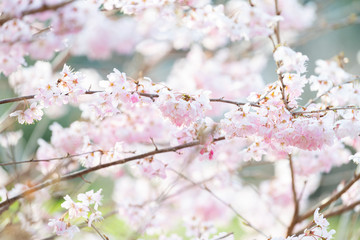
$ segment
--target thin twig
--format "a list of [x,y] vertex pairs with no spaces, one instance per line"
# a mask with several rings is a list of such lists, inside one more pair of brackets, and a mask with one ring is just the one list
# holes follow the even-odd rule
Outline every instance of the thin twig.
[[315,102],[321,98],[322,97],[328,94],[333,89],[337,87],[339,87],[345,84],[352,83],[356,81],[360,80],[360,79],[357,75],[356,78],[352,80],[350,80],[340,84],[334,85],[324,92],[315,98],[308,101],[303,107],[304,108],[308,107],[311,104]]
[[296,115],[311,114],[319,113],[324,112],[330,111],[347,110],[360,110],[360,107],[356,106],[345,106],[343,107],[335,107],[331,108],[331,107],[323,109],[314,110],[310,111],[303,111],[293,112],[292,114]]
[[199,185],[191,179],[186,176],[183,174],[173,169],[170,169],[186,180],[190,182],[194,185],[206,191],[216,199],[235,213],[236,216],[243,220],[243,223],[247,226],[251,228],[262,235],[268,239],[270,238],[264,233],[262,231],[255,227],[245,218],[230,204],[226,202],[221,198],[218,196],[213,192],[204,184],[204,186]]
[[[104,240],[108,240],[108,238],[103,235],[100,231],[101,230],[98,230],[92,223],[91,226],[100,237]],[[86,222],[88,222],[87,220]]]
[[16,165],[20,164],[31,163],[45,162],[56,161],[71,158],[81,156],[98,152],[104,152],[101,150],[95,150],[93,151],[82,153],[72,155],[68,154],[65,156],[52,158],[44,159],[33,159],[24,161],[12,162],[0,163],[0,166]]

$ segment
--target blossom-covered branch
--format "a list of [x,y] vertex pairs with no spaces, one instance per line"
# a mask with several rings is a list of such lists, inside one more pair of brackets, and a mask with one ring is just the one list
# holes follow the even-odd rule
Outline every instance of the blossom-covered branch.
[[11,20],[15,18],[21,18],[27,15],[29,15],[47,11],[54,11],[65,6],[74,2],[76,0],[68,0],[66,1],[60,2],[55,4],[49,5],[45,3],[42,6],[28,10],[27,10],[20,12],[19,16],[6,15],[6,14],[1,17],[0,20],[0,26],[4,24],[6,22]]

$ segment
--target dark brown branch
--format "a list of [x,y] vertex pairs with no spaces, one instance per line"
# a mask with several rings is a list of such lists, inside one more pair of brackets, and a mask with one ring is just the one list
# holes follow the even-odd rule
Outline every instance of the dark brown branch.
[[45,4],[38,8],[29,10],[22,12],[20,16],[15,16],[5,15],[5,16],[0,18],[0,26],[4,24],[6,22],[16,18],[21,18],[27,15],[29,15],[47,11],[52,10],[56,10],[65,6],[69,4],[74,2],[76,0],[71,0],[69,1],[68,1],[52,5],[49,5]]
[[323,203],[311,209],[302,215],[298,217],[298,222],[300,222],[313,215],[313,214],[317,208],[321,208],[319,209],[322,210],[333,202],[337,200],[356,182],[360,179],[360,174],[356,175],[355,175],[353,179],[345,185],[343,189],[334,194],[330,197],[329,198],[322,201]]
[[[179,150],[200,145],[200,141],[194,141],[192,142],[172,147],[165,148],[156,150],[126,158],[104,164],[101,164],[94,167],[81,170],[68,174],[56,179],[48,180],[29,189],[19,194],[0,203],[0,208],[5,208],[16,201],[30,194],[40,190],[48,186],[53,185],[59,182],[68,180],[80,177],[87,174],[95,171],[113,166],[122,164],[139,159],[140,159],[162,153],[175,152]],[[225,137],[221,137],[213,140],[214,142],[221,141],[225,139]]]
[[[352,210],[357,206],[360,205],[360,201],[357,201],[347,206],[343,206],[339,207],[338,208],[334,210],[329,213],[325,214],[324,215],[325,218],[329,218],[335,216],[337,216],[345,212]],[[298,231],[295,235],[301,234],[306,229],[308,229],[315,225],[313,220],[307,226]]]
[[293,155],[289,154],[289,162],[291,174],[291,179],[292,193],[294,206],[294,210],[293,217],[291,223],[288,228],[287,232],[287,236],[291,236],[292,233],[294,228],[298,221],[299,213],[299,202],[297,196],[295,182],[295,176],[293,163],[292,156]]
[[17,102],[21,101],[26,100],[34,99],[35,95],[27,95],[29,96],[24,96],[11,98],[0,100],[0,104],[4,104],[9,103]]
[[340,207],[336,209],[329,213],[325,214],[324,215],[325,218],[330,218],[328,217],[336,216],[348,211],[353,210],[356,206],[360,205],[360,201],[357,201],[349,205]]

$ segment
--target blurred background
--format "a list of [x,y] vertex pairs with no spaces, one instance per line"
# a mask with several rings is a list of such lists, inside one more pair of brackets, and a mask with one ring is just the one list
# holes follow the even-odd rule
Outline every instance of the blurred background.
[[[315,1],[302,1],[306,3],[313,3],[317,5],[318,17],[313,27],[299,35],[296,41],[288,42],[291,47],[309,57],[307,77],[314,73],[316,59],[329,59],[339,56],[347,58],[348,62],[345,66],[346,71],[360,76],[360,0],[317,0]],[[67,127],[74,121],[80,118],[81,113],[77,107],[67,105],[62,110],[63,114],[54,114],[52,119],[47,115],[38,123],[31,125],[21,125],[11,121],[4,121],[16,107],[18,103],[0,105],[0,132],[22,130],[23,138],[15,148],[10,150],[19,161],[31,159],[38,146],[37,139],[41,138],[46,141],[50,141],[51,133],[48,127],[54,122],[58,122],[62,127]],[[67,64],[77,70],[85,68],[95,69],[102,79],[106,79],[106,75],[115,67],[125,72],[130,76],[136,76],[140,73],[136,71],[144,60],[140,54],[128,55],[113,54],[111,58],[104,61],[91,60],[82,56],[72,56],[67,59]],[[323,174],[320,186],[310,199],[315,202],[332,192],[339,184],[342,179],[351,179],[355,166],[351,163],[334,169],[329,173]],[[335,239],[342,240],[347,239],[348,228],[353,228],[353,232],[360,240],[359,220],[349,212],[339,217],[330,219],[331,225],[337,232]],[[170,72],[172,67],[176,60],[186,56],[186,51],[176,51],[166,56],[146,74],[155,81],[165,81]],[[274,168],[270,165],[245,167],[239,172],[240,176],[250,181],[256,182],[260,180],[255,176],[264,176],[264,178],[271,178]],[[100,177],[89,187],[76,188],[77,192],[84,191],[88,188],[104,188],[104,196],[111,196],[113,184],[109,179]],[[267,84],[277,80],[276,66],[270,54],[262,75]],[[115,234],[126,235],[126,225],[123,223],[119,225],[119,219],[110,217],[105,222],[105,231],[115,232]],[[9,86],[7,77],[0,75],[0,98],[4,99],[16,96]],[[0,148],[1,162],[9,162],[9,149]],[[307,88],[303,96],[304,103],[316,95]],[[59,207],[59,201],[48,204],[54,213]],[[83,186],[81,180],[73,180],[74,184]],[[34,64],[34,60],[26,58],[28,65]],[[240,223],[234,221],[234,226],[228,226],[231,230]],[[12,167],[4,167],[4,171],[12,171]],[[110,227],[113,225],[123,226],[123,229]],[[226,1],[216,1],[222,4]],[[58,200],[62,200],[60,193]],[[110,200],[104,198],[105,202]]]

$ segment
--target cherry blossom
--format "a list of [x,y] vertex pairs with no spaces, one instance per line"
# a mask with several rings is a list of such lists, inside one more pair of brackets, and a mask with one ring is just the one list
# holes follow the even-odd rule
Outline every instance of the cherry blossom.
[[101,196],[102,189],[99,189],[98,191],[94,193],[94,191],[92,190],[89,191],[84,194],[82,194],[82,193],[78,195],[77,199],[83,203],[84,205],[88,206],[92,204],[94,204],[94,209],[97,210],[99,205],[101,205],[102,195]]
[[293,72],[301,74],[302,73],[306,72],[306,62],[309,60],[308,57],[303,55],[302,53],[296,52],[289,48],[284,46],[279,46],[274,53],[274,57],[275,61],[280,63],[280,67],[278,69],[278,73]]
[[24,124],[24,123],[28,124],[32,124],[34,121],[38,121],[42,119],[43,113],[42,108],[43,110],[43,106],[38,104],[39,103],[35,102],[31,104],[29,108],[24,111],[22,110],[18,110],[10,114],[10,117],[17,117],[20,124]]
[[322,228],[325,227],[325,228],[329,226],[329,225],[328,221],[319,213],[319,210],[321,209],[317,208],[314,213],[314,220],[317,225]]
[[102,214],[100,211],[96,211],[95,213],[91,213],[89,217],[88,224],[89,228],[90,226],[91,228],[92,222],[97,221],[101,221],[103,219]]
[[[339,215],[350,210],[359,211],[359,175],[355,169],[353,179],[339,185],[337,193],[324,192],[325,199],[313,199],[312,194],[321,188],[322,175],[346,164],[359,163],[360,141],[359,89],[358,78],[345,64],[349,61],[342,53],[330,60],[310,59],[317,64],[313,76],[307,77],[308,53],[292,49],[310,39],[312,33],[320,34],[326,30],[356,23],[353,16],[343,23],[333,25],[327,22],[324,10],[313,3],[304,4],[296,0],[211,1],[207,0],[94,0],[90,1],[38,0],[3,0],[0,4],[2,10],[0,22],[0,72],[16,96],[0,99],[6,110],[1,117],[0,142],[5,153],[0,164],[1,200],[0,209],[4,237],[14,227],[35,239],[54,238],[55,234],[64,238],[109,239],[120,237],[108,230],[112,220],[126,226],[126,237],[141,239],[182,240],[234,240],[241,229],[241,238],[285,240],[331,240],[335,233],[325,216]],[[273,75],[267,73],[272,58],[276,61]],[[109,226],[104,226],[100,221],[110,217]],[[314,93],[315,97],[308,97],[308,86]],[[85,64],[91,65],[92,69],[80,69]],[[12,125],[14,121],[32,126]],[[95,189],[108,181],[113,184]],[[232,228],[237,221],[242,226]],[[218,231],[229,227],[229,232]]]
[[[95,194],[93,189],[85,193],[78,194],[77,199],[82,202],[74,202],[69,195],[64,196],[65,201],[60,205],[68,211],[63,215],[68,215],[68,220],[74,219],[83,218],[87,219],[88,226],[91,227],[93,222],[102,220],[102,213],[98,210],[98,206],[101,205],[101,201],[103,196],[101,195],[102,189],[99,189]],[[58,219],[50,219],[48,224],[50,227],[54,227],[54,231],[57,235],[61,235],[71,239],[75,234],[81,230],[75,225],[71,225],[70,221],[65,222],[64,217]],[[93,205],[94,208],[92,209],[91,205]]]
[[71,199],[69,195],[64,196],[65,202],[61,204],[61,208],[62,207],[69,210],[69,217],[70,219],[75,218],[82,217],[86,215],[89,210],[86,206],[82,204],[76,203]]
[[166,178],[166,169],[167,165],[160,161],[151,157],[147,158],[146,158],[136,163],[142,168],[144,174],[149,177],[157,176],[162,178]]
[[359,164],[360,162],[360,154],[358,151],[355,155],[351,155],[349,158],[350,161],[351,159],[354,163]]
[[80,232],[80,229],[76,226],[69,226],[68,224],[61,220],[57,219],[49,219],[49,221],[48,226],[54,228],[54,232],[58,235],[66,237],[70,239],[72,239],[77,232]]
[[164,116],[169,118],[176,126],[187,125],[203,117],[207,111],[211,109],[209,98],[209,92],[204,92],[198,93],[194,95],[178,94],[172,92],[166,89],[162,89],[159,93],[159,98],[156,99],[156,103]]

